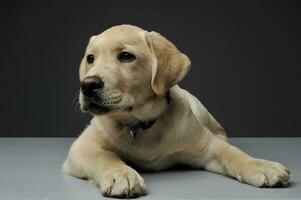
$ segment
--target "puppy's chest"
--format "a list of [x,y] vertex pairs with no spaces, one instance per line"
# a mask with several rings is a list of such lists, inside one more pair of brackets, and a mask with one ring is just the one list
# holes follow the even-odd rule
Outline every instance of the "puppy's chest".
[[[168,138],[168,134],[164,134],[159,132],[149,131],[139,131],[136,137],[132,138],[128,135],[121,139],[114,142],[114,147],[118,154],[123,160],[131,162],[141,167],[146,168],[155,169],[160,168],[164,166],[168,163],[171,163],[172,159],[174,153],[181,151],[185,148],[180,144],[173,138]],[[123,134],[128,134],[127,132]]]

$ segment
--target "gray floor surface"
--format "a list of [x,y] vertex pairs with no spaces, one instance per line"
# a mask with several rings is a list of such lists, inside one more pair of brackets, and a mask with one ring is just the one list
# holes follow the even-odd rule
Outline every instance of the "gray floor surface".
[[[254,156],[274,160],[285,164],[291,170],[291,177],[290,186],[283,188],[274,188],[270,189],[262,188],[256,188],[239,182],[233,179],[220,175],[198,170],[175,169],[158,173],[142,173],[148,188],[149,194],[141,199],[251,199],[301,199],[301,187],[300,183],[301,179],[301,138],[231,138],[230,142],[246,151]],[[91,183],[72,177],[62,174],[61,169],[61,165],[74,138],[0,138],[0,200],[90,200],[109,199],[102,196],[99,189]]]

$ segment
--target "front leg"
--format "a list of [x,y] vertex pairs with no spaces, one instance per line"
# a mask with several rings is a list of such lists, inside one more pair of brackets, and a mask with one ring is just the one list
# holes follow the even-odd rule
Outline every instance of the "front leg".
[[67,158],[63,165],[63,171],[68,174],[76,177],[89,179],[96,183],[101,189],[104,196],[119,197],[137,197],[146,194],[146,189],[143,178],[132,168],[127,165],[120,159],[118,155],[111,151],[106,150],[101,147],[102,140],[99,135],[93,133],[92,127],[88,127],[82,135],[75,141],[71,147]]
[[244,182],[257,187],[273,187],[287,184],[289,179],[289,172],[287,168],[280,163],[262,159],[255,158],[243,152],[239,149],[220,139],[212,135],[212,138],[206,149],[204,151],[204,156],[202,160],[202,165],[206,170],[230,176],[238,179],[239,181]]

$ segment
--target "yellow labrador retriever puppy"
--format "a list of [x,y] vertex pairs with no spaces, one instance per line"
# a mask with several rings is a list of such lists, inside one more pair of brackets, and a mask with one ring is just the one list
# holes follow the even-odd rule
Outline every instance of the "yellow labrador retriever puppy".
[[[79,99],[82,110],[90,113],[94,116],[90,124],[73,144],[70,149],[69,154],[63,166],[63,171],[72,176],[89,179],[99,185],[104,195],[114,197],[136,197],[146,194],[146,187],[143,179],[132,166],[142,169],[155,171],[165,169],[177,164],[185,164],[195,168],[199,168],[233,177],[242,182],[258,187],[271,187],[287,183],[289,178],[289,170],[278,162],[254,158],[228,143],[224,129],[195,97],[177,85],[186,75],[190,67],[190,61],[188,57],[177,49],[173,44],[157,32],[149,32],[137,27],[129,25],[119,25],[111,28],[98,35],[91,38],[84,57],[81,62],[79,73],[81,84],[81,90]],[[130,162],[131,166],[125,164]]]

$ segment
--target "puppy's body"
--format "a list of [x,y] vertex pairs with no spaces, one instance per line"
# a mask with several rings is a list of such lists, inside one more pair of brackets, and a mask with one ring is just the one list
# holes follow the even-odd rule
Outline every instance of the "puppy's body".
[[[146,32],[141,29],[130,26],[120,26],[108,32],[98,39],[99,45],[103,43],[99,41],[105,38],[118,37],[116,33],[130,32],[129,37],[135,37],[134,41],[139,44],[140,52],[135,54],[148,55],[132,64],[136,66],[143,60],[143,64],[140,68],[151,66],[144,69],[144,75],[138,69],[125,76],[135,73],[143,77],[136,77],[136,87],[126,85],[126,89],[132,87],[131,91],[135,91],[133,97],[129,91],[124,96],[125,91],[120,90],[123,95],[118,104],[118,111],[114,107],[112,112],[108,112],[104,115],[95,114],[90,124],[72,146],[64,165],[64,171],[73,176],[90,179],[100,186],[104,194],[108,196],[125,196],[129,197],[142,195],[146,193],[144,181],[136,171],[124,163],[129,163],[133,166],[152,171],[165,169],[176,164],[185,164],[195,168],[202,168],[215,172],[231,176],[241,181],[257,186],[273,186],[277,184],[286,184],[288,180],[288,170],[280,164],[275,162],[254,158],[227,143],[225,131],[200,102],[188,92],[176,85],[185,75],[190,63],[187,57],[179,52],[167,41],[158,38],[160,45],[156,46],[155,38],[146,38],[146,45],[142,45]],[[129,124],[156,119],[155,124],[146,130],[140,129],[134,139],[129,133],[129,128],[125,125]],[[173,56],[171,69],[160,69],[160,56],[164,52],[156,53],[163,46],[165,51],[171,50],[171,54],[164,56],[164,66],[168,67],[167,58]],[[100,68],[84,69],[82,60],[80,75],[81,80],[88,76],[100,73]],[[170,104],[166,99],[164,95],[168,90],[171,98]],[[81,95],[81,105],[85,104],[85,97]],[[110,59],[98,51],[99,57]],[[130,45],[132,41],[127,39],[123,41]],[[113,84],[108,77],[104,77],[108,83]],[[123,73],[119,68],[114,74]],[[103,105],[98,102],[101,110]],[[158,57],[154,63],[154,56]],[[112,43],[117,42],[113,38]],[[168,71],[168,76],[164,70]]]
[[[195,162],[191,157],[190,153],[197,149],[200,150],[207,146],[210,134],[221,134],[220,136],[225,138],[222,128],[219,125],[210,115],[201,103],[186,91],[181,89],[177,85],[170,90],[172,102],[167,105],[163,114],[159,116],[155,124],[149,129],[145,130],[139,129],[137,136],[133,139],[129,133],[127,127],[122,127],[109,116],[94,117],[89,128],[92,131],[88,134],[94,134],[103,139],[105,148],[115,152],[125,161],[131,162],[141,168],[147,170],[162,170],[174,164],[189,164],[200,167],[200,161]],[[214,133],[209,131],[211,130],[218,130]],[[165,98],[162,99],[165,105]],[[179,123],[171,123],[175,121]],[[199,130],[197,131],[189,131],[191,130]]]

